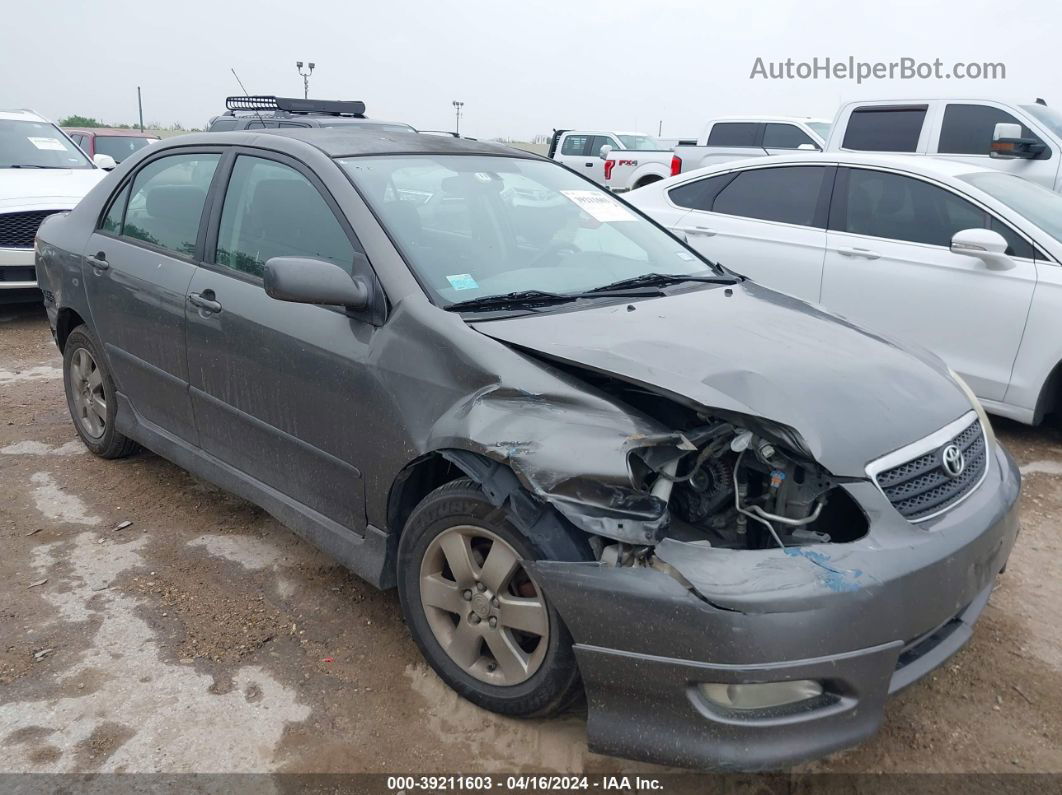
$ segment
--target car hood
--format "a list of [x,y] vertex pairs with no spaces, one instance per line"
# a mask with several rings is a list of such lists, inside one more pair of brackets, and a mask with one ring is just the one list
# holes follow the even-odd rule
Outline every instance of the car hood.
[[107,172],[101,169],[22,169],[0,168],[0,210],[11,211],[22,209],[70,209],[90,190],[106,176]]
[[865,477],[866,463],[930,434],[970,410],[969,401],[937,358],[908,349],[790,297],[746,281],[729,288],[702,289],[648,300],[472,323],[479,332],[520,349],[618,378],[698,406],[770,420],[796,431],[810,454],[836,476]]

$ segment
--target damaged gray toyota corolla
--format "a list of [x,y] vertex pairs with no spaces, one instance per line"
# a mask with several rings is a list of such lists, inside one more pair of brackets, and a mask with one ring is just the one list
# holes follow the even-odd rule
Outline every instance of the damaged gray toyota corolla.
[[968,388],[933,356],[904,348],[709,263],[629,206],[562,166],[500,146],[427,135],[313,130],[181,136],[127,159],[71,212],[46,219],[37,241],[37,270],[63,364],[68,401],[77,432],[94,453],[115,459],[142,445],[255,502],[376,586],[398,587],[406,622],[429,663],[450,686],[474,703],[508,715],[552,715],[586,692],[589,745],[595,751],[682,765],[751,770],[782,766],[856,744],[880,726],[885,698],[939,665],[966,642],[1016,538],[1019,475]]

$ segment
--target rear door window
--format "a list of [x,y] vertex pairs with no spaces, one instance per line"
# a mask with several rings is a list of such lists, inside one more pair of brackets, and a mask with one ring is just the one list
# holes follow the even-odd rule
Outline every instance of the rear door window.
[[290,166],[269,159],[240,155],[235,162],[226,193],[221,215],[215,260],[216,264],[256,277],[263,276],[265,262],[274,257],[304,257],[324,260],[340,266],[349,273],[354,269],[355,248],[321,193],[304,175]]
[[759,123],[745,122],[716,122],[712,127],[707,142],[707,146],[734,147],[756,147],[760,145],[759,141],[761,136],[763,125]]
[[820,192],[826,170],[825,166],[793,166],[756,169],[741,172],[717,194],[712,205],[713,212],[762,220],[807,226],[815,225]]
[[220,155],[209,153],[196,153],[166,156],[152,161],[141,168],[134,177],[121,235],[126,238],[145,243],[189,259],[195,254],[201,218],[207,195]]
[[945,110],[938,146],[938,153],[975,155],[989,156],[995,125],[999,123],[1019,124],[1022,129],[1022,136],[1042,142],[1030,129],[1005,110],[985,105],[950,103]]
[[892,107],[867,106],[856,109],[850,114],[842,145],[846,149],[864,151],[897,152],[916,152],[927,108],[924,104],[918,106]]
[[561,153],[563,155],[581,156],[586,155],[589,147],[592,136],[582,135],[569,135],[564,138],[562,146]]

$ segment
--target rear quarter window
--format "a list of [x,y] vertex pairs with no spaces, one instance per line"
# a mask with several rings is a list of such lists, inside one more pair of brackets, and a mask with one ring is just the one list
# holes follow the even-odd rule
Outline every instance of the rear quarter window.
[[861,151],[896,152],[917,152],[919,139],[927,110],[927,106],[893,107],[871,107],[858,108],[850,114],[842,145],[845,149]]
[[821,188],[826,169],[821,166],[794,166],[755,169],[741,172],[717,194],[712,206],[713,212],[761,220],[805,226],[814,226]]

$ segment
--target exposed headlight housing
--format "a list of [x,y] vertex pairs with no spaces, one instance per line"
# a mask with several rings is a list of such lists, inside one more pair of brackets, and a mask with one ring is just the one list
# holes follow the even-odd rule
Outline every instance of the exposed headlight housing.
[[952,378],[964,393],[970,402],[980,421],[985,433],[989,448],[994,450],[996,440],[993,428],[986,412],[973,391],[961,376],[949,367],[949,373]]
[[814,680],[791,680],[774,682],[739,684],[711,683],[699,683],[698,689],[702,696],[715,705],[732,710],[755,710],[781,707],[817,698],[823,695],[823,686]]

